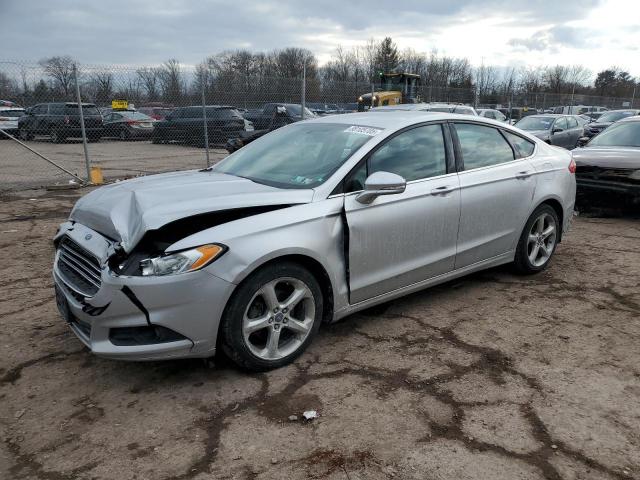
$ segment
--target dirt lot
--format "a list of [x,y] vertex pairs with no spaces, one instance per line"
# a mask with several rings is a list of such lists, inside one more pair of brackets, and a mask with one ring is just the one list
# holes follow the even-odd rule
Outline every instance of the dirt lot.
[[[206,164],[205,149],[175,144],[154,145],[149,141],[121,141],[104,139],[99,142],[87,144],[92,164],[101,166],[105,177],[109,179],[124,178],[146,173],[156,173],[181,169],[205,168]],[[7,190],[22,189],[26,186],[35,187],[66,183],[72,178],[13,141],[2,138],[0,142],[0,191]],[[39,137],[35,141],[24,142],[30,147],[82,179],[86,179],[86,170],[84,152],[82,142],[78,140],[69,140],[65,143],[59,144],[52,143],[45,137]],[[216,163],[228,153],[221,149],[210,149],[210,163]]]
[[[32,192],[2,199],[0,206],[0,247],[3,261],[0,302],[0,323],[3,334],[0,350],[0,478],[15,479],[242,479],[319,478],[342,479],[547,479],[584,480],[640,478],[640,224],[633,218],[578,218],[547,272],[527,278],[512,275],[507,268],[496,269],[398,300],[322,329],[313,346],[294,365],[265,374],[251,375],[240,372],[221,359],[213,366],[197,360],[138,364],[101,360],[88,353],[62,323],[54,303],[50,266],[53,253],[50,238],[79,194]],[[309,422],[288,418],[314,408],[321,417]]]

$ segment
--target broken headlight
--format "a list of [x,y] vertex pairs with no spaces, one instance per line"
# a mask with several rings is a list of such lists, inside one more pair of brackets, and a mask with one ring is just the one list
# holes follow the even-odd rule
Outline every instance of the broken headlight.
[[156,276],[169,275],[183,273],[197,270],[206,266],[222,254],[226,250],[223,246],[212,244],[208,244],[200,247],[157,257],[145,259],[140,262],[140,269],[143,276]]

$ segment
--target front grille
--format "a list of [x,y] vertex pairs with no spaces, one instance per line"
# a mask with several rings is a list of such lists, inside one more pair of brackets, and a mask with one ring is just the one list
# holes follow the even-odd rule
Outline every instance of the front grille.
[[58,260],[57,267],[62,279],[69,287],[86,296],[93,296],[99,289],[101,285],[101,272],[100,263],[97,258],[85,250],[68,237],[64,236],[60,242],[58,249]]

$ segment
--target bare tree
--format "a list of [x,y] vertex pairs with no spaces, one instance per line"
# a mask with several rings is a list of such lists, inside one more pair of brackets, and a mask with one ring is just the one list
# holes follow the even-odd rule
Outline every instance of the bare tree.
[[39,62],[48,76],[51,77],[54,83],[54,88],[57,88],[64,97],[69,97],[72,91],[74,79],[73,76],[73,70],[75,63],[73,59],[69,56],[55,56],[45,59],[44,59]]
[[151,67],[142,67],[135,71],[140,82],[148,101],[152,101],[156,100],[158,96],[159,86],[159,78],[160,74],[159,69]]
[[180,62],[176,59],[169,59],[158,69],[160,85],[162,90],[162,94],[165,101],[173,103],[178,103],[181,101],[184,89],[184,81]]

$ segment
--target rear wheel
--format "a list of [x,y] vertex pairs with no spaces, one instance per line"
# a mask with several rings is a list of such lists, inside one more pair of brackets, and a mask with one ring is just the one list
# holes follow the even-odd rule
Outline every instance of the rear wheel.
[[20,128],[18,134],[20,140],[27,141],[33,140],[34,136],[34,135],[24,128]]
[[119,139],[123,141],[125,141],[129,139],[129,132],[125,129],[121,129],[119,133]]
[[531,274],[539,272],[546,268],[555,250],[559,236],[560,224],[555,210],[550,205],[540,205],[533,213],[530,217],[521,235],[516,251],[514,262],[515,267],[520,273],[527,274]]
[[65,139],[57,129],[53,128],[49,131],[49,134],[51,142],[56,143],[62,143]]
[[245,369],[253,371],[264,371],[289,364],[302,353],[311,342],[319,328],[322,316],[323,298],[319,285],[314,276],[303,267],[294,263],[285,262],[267,266],[253,274],[240,285],[230,300],[224,312],[221,329],[221,340],[224,351],[236,364]]

